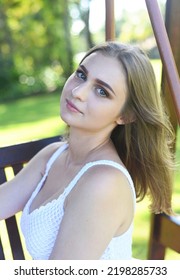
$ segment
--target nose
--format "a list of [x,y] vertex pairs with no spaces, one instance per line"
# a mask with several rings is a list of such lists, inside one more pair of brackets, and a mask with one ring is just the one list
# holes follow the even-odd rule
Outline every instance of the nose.
[[82,85],[79,85],[72,89],[72,95],[73,97],[82,101],[86,101],[88,94],[88,86],[84,84],[80,84]]

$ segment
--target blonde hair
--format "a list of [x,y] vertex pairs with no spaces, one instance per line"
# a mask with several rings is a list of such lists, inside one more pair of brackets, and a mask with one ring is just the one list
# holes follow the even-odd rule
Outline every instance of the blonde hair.
[[137,195],[138,201],[142,200],[146,194],[150,194],[151,202],[150,208],[153,212],[158,213],[163,212],[167,214],[172,214],[171,206],[171,202],[173,178],[173,158],[171,150],[171,145],[174,139],[174,134],[170,123],[164,108],[161,96],[157,89],[156,80],[152,66],[146,54],[139,48],[134,46],[121,44],[116,42],[106,42],[106,43],[96,46],[87,52],[85,56],[81,62],[92,53],[100,51],[103,55],[114,57],[119,60],[124,69],[124,72],[126,77],[128,98],[122,113],[126,119],[134,118],[134,121],[128,122],[124,125],[119,125],[112,131],[111,138],[120,157],[130,173],[133,179]]

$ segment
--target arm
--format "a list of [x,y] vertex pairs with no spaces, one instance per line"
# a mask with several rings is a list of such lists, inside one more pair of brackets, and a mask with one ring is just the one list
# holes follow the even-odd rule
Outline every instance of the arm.
[[121,234],[128,228],[132,221],[134,209],[132,193],[127,181],[123,174],[111,167],[96,167],[96,170],[88,171],[86,175],[84,175],[77,187],[75,187],[69,195],[65,208],[65,212],[55,244],[50,259],[99,259],[105,250],[112,238],[116,233]]
[[49,145],[40,151],[15,177],[11,180],[1,185],[0,186],[0,220],[5,219],[13,215],[19,211],[21,211],[24,207],[31,194],[37,185],[41,178],[45,170],[46,164],[48,160],[51,155],[57,148],[58,143],[54,143]]

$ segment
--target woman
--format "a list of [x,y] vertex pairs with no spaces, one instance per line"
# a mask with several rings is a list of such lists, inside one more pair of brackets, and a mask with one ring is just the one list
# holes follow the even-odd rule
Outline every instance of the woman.
[[0,191],[0,218],[4,219],[23,209],[21,225],[25,237],[27,248],[34,259],[132,259],[132,231],[136,197],[141,201],[147,192],[151,198],[151,210],[156,213],[163,212],[171,214],[171,174],[172,160],[169,146],[172,133],[162,105],[161,98],[157,91],[154,73],[151,65],[147,57],[139,48],[112,42],[107,42],[90,50],[79,64],[78,68],[67,81],[62,92],[60,105],[61,117],[67,124],[69,128],[68,141],[50,145],[37,154],[23,170],[11,181],[1,186]]

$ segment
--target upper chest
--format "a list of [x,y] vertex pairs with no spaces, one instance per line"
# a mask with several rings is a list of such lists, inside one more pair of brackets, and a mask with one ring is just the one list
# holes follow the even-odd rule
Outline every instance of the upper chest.
[[68,168],[64,165],[65,159],[63,154],[62,156],[57,159],[52,165],[46,177],[44,182],[41,187],[40,191],[38,192],[36,196],[33,200],[30,207],[30,212],[34,211],[35,209],[39,208],[43,205],[45,205],[53,200],[58,198],[64,191],[67,188],[81,168],[80,166],[68,166]]

